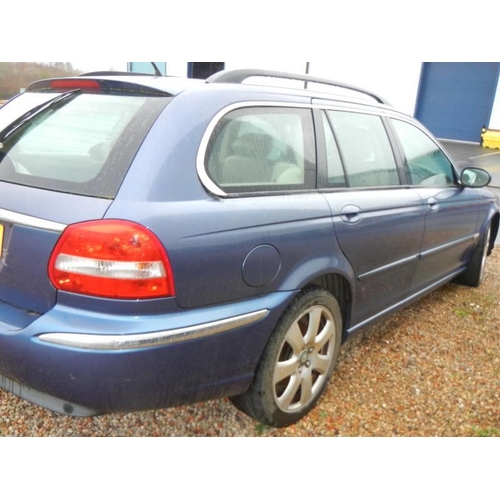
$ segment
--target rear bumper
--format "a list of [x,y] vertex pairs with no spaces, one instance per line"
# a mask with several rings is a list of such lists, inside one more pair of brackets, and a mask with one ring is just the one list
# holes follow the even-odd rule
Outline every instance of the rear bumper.
[[238,394],[244,391],[251,382],[257,364],[279,317],[293,296],[294,292],[281,292],[235,303],[200,309],[142,316],[114,315],[94,312],[58,305],[23,329],[1,328],[0,333],[0,386],[23,398],[60,413],[83,416],[116,411],[132,411],[154,409]]
[[59,413],[73,416],[84,417],[94,416],[100,413],[99,411],[69,402],[41,392],[6,377],[0,375],[0,388],[4,389],[26,400],[48,409],[52,410]]

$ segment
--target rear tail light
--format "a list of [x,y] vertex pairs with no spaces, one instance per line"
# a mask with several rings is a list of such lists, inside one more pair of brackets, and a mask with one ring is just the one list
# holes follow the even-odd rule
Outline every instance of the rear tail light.
[[80,223],[68,226],[61,236],[54,249],[49,262],[49,276],[52,283],[58,290],[88,295],[119,299],[146,299],[173,296],[175,292],[172,271],[166,251],[156,236],[148,229],[138,224],[120,220],[101,220]]
[[50,87],[55,90],[61,90],[84,89],[99,89],[102,87],[98,81],[89,79],[62,79],[60,80],[52,80],[50,83]]

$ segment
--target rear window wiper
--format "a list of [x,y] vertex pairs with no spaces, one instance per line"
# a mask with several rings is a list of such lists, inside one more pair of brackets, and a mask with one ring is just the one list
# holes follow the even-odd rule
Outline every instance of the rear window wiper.
[[27,122],[49,110],[53,110],[56,109],[68,100],[72,98],[79,93],[81,93],[81,89],[76,89],[57,95],[56,97],[33,108],[22,115],[0,132],[0,149],[2,149],[4,140],[7,140],[10,135],[24,126]]

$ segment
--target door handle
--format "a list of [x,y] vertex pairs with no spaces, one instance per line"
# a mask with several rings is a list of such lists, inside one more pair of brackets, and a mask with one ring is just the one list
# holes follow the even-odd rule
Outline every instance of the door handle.
[[428,199],[428,207],[429,207],[431,211],[437,211],[439,208],[439,204],[437,200],[433,197],[432,197]]
[[348,223],[355,223],[359,221],[361,219],[360,212],[361,211],[359,207],[353,205],[349,205],[344,207],[341,211],[341,220]]

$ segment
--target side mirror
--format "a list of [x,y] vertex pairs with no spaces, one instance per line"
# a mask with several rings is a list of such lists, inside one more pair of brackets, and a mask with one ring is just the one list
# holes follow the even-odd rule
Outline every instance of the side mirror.
[[491,177],[489,173],[481,168],[473,167],[469,167],[462,170],[460,177],[460,181],[463,186],[468,187],[475,188],[479,188],[487,186],[491,181]]

